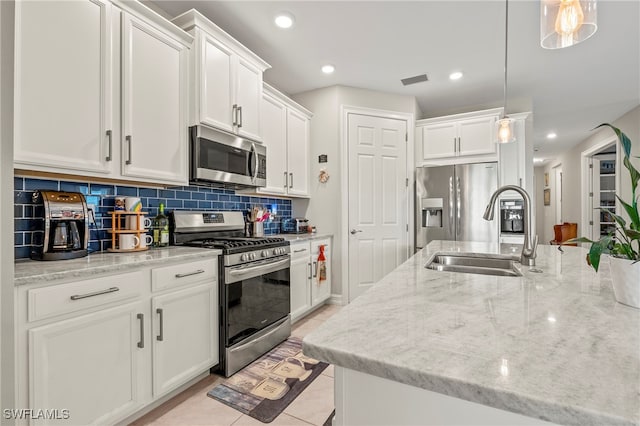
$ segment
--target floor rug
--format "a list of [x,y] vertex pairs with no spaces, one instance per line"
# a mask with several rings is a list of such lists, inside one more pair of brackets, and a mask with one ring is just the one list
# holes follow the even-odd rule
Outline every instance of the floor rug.
[[273,421],[329,364],[302,355],[302,340],[293,336],[275,348],[209,391],[207,395],[224,403],[264,423]]

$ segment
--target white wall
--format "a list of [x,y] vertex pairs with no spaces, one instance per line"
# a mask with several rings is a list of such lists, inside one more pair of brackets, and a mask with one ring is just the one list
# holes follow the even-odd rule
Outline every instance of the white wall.
[[[576,146],[561,155],[554,161],[542,168],[536,168],[536,173],[548,172],[552,183],[553,168],[558,165],[562,165],[563,179],[562,186],[563,192],[562,209],[564,222],[578,222],[578,237],[583,235],[583,226],[581,218],[581,208],[584,197],[588,196],[586,190],[581,189],[581,156],[583,152],[609,138],[614,134],[610,128],[603,128],[596,131],[588,138]],[[632,143],[632,156],[640,156],[640,107],[639,105],[618,119],[610,123],[621,129],[630,139]],[[538,233],[541,241],[546,243],[553,238],[554,213],[555,207],[552,187],[551,206],[543,206],[543,214],[538,216],[538,224],[543,228],[538,228]],[[625,200],[631,200],[631,186],[627,170],[620,164],[621,182],[618,194]],[[640,170],[640,159],[633,158],[632,162],[636,168]],[[538,187],[539,192],[543,191]],[[540,219],[544,219],[541,223]],[[544,230],[544,234],[540,230]]]
[[[329,233],[334,235],[334,246],[332,250],[332,294],[337,295],[347,294],[343,289],[342,267],[348,252],[347,239],[342,237],[342,211],[348,207],[342,205],[342,191],[346,191],[347,182],[340,174],[342,150],[340,143],[340,106],[360,107],[416,114],[420,114],[415,97],[384,93],[354,87],[338,86],[329,87],[293,95],[293,99],[313,112],[311,127],[311,169],[310,200],[293,200],[292,207],[294,216],[304,216],[316,227],[319,233]],[[325,184],[319,184],[317,177],[321,168],[326,168],[330,175],[329,181]],[[328,162],[323,164],[318,163],[319,154],[328,154]]]
[[13,283],[14,271],[13,226],[13,88],[14,2],[9,0],[1,0],[0,5],[0,319],[1,323],[0,330],[0,408],[15,408],[14,388],[13,321]]

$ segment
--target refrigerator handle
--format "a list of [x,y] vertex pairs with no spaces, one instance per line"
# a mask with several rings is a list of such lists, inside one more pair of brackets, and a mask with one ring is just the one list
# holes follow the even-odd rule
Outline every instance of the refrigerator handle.
[[460,180],[459,176],[456,176],[456,213],[457,217],[456,230],[456,235],[460,235],[461,219],[461,195]]
[[454,217],[454,207],[453,180],[453,176],[450,176],[449,179],[449,229],[453,229],[454,220],[453,215]]

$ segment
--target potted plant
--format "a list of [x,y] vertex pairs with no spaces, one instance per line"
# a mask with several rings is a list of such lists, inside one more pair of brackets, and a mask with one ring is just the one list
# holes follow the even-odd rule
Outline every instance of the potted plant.
[[583,237],[570,240],[571,242],[592,243],[586,260],[597,272],[600,265],[601,255],[609,254],[613,289],[617,301],[636,308],[640,308],[640,216],[638,208],[638,199],[636,191],[640,177],[640,173],[631,163],[631,141],[619,128],[605,122],[596,128],[606,126],[614,130],[622,147],[624,156],[623,164],[628,171],[631,182],[632,196],[630,202],[625,202],[616,193],[616,197],[629,217],[629,223],[621,216],[605,208],[601,208],[615,220],[615,231],[595,241]]

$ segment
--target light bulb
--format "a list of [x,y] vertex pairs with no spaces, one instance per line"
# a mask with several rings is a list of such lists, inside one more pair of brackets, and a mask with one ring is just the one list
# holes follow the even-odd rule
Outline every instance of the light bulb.
[[559,9],[555,24],[555,30],[559,35],[561,39],[561,47],[571,46],[574,42],[573,38],[584,22],[584,14],[581,6],[579,0],[561,0]]
[[513,126],[513,120],[507,117],[500,119],[496,124],[496,143],[509,143],[515,141]]

